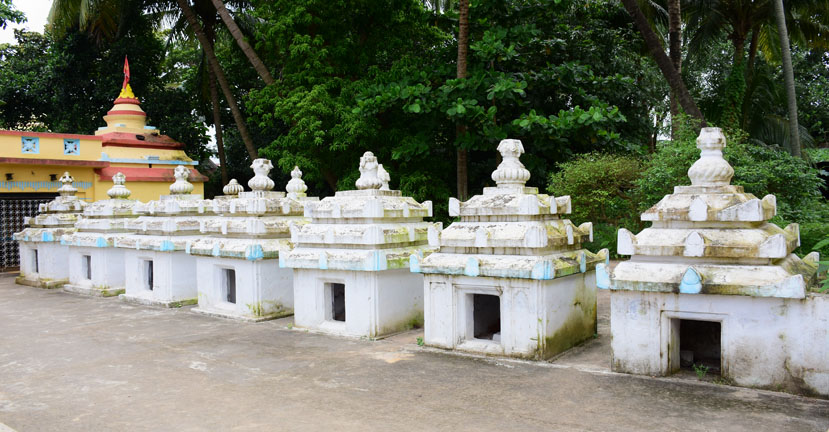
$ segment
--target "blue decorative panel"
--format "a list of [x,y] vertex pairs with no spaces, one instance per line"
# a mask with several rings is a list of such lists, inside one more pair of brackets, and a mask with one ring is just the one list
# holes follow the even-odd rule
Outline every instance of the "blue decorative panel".
[[39,138],[35,137],[21,137],[21,152],[25,154],[39,154]]
[[64,139],[64,155],[80,155],[80,143],[78,139]]

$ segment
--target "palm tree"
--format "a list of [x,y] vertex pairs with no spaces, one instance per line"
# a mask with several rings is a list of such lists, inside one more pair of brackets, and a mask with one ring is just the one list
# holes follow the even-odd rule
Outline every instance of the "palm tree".
[[274,80],[272,76],[253,48],[248,43],[245,39],[240,29],[229,13],[222,0],[212,0],[212,3],[231,34],[256,71],[267,85],[273,84]]
[[[469,0],[461,0],[458,2],[459,12],[458,51],[457,60],[457,78],[467,78],[467,57],[469,42]],[[458,148],[456,153],[457,157],[457,187],[458,199],[465,200],[468,195],[468,151],[462,148]],[[456,127],[456,136],[459,137],[466,133],[466,129],[465,125],[458,123]]]
[[[780,31],[775,10],[775,0],[688,0],[686,7],[688,28],[692,36],[689,43],[689,53],[700,55],[708,45],[725,35],[733,46],[733,74],[741,74],[745,82],[743,94],[739,95],[742,114],[738,126],[748,128],[751,108],[749,103],[756,88],[755,61],[758,50],[768,59],[772,60],[790,49],[778,50],[782,43],[777,43],[779,35],[785,35],[786,31]],[[829,40],[825,36],[829,28],[829,3],[825,0],[791,0],[785,5],[780,5],[785,16],[785,25],[794,42],[804,47],[823,49],[829,48]],[[789,129],[794,133],[802,128],[790,126]],[[790,151],[795,152],[794,138]],[[748,41],[748,61],[745,60]]]
[[787,97],[787,105],[789,117],[789,128],[791,139],[791,154],[796,157],[801,157],[801,146],[799,137],[798,124],[797,107],[790,47],[787,32],[785,15],[782,0],[774,0],[776,22],[781,46],[782,61]]
[[680,106],[688,115],[699,120],[704,127],[705,122],[704,117],[686,87],[677,69],[670,58],[665,53],[660,39],[652,29],[645,15],[636,0],[622,0],[623,6],[633,19],[634,23],[642,36],[651,56],[654,60],[668,83]]

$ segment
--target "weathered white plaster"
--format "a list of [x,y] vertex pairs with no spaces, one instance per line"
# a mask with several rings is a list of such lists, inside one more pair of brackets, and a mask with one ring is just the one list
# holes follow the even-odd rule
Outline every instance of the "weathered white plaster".
[[[410,273],[407,269],[401,269],[382,271],[361,271],[329,270],[322,272],[315,269],[294,269],[295,298],[294,326],[345,336],[374,338],[395,333],[422,324],[423,306],[422,276]],[[345,295],[345,321],[335,321],[332,315],[330,293],[326,293],[326,284],[339,283],[344,285]]]
[[[592,240],[592,223],[576,226],[562,217],[571,211],[570,197],[552,197],[525,186],[531,175],[518,159],[525,149],[519,140],[502,140],[498,148],[503,160],[491,176],[497,185],[464,202],[449,200],[450,213],[462,219],[430,237],[430,242],[440,246],[440,251],[426,257],[411,255],[411,271],[425,273],[425,343],[444,348],[530,358],[549,358],[591,337],[596,333],[596,298],[595,265],[606,262],[607,250],[595,254],[581,248],[581,244]],[[475,294],[498,297],[500,322],[499,333],[478,337],[475,333]],[[497,317],[488,305],[486,314]]]
[[[356,182],[357,190],[336,192],[336,196],[305,204],[305,216],[313,219],[311,223],[291,230],[291,241],[296,247],[280,256],[280,267],[294,269],[295,324],[299,327],[341,335],[377,337],[407,329],[422,318],[422,276],[408,273],[410,255],[426,256],[436,248],[429,245],[429,233],[440,229],[440,224],[424,222],[423,218],[432,216],[432,202],[419,203],[412,198],[402,196],[401,191],[381,189],[386,182],[378,176],[379,165],[372,152],[366,152],[360,160],[360,177]],[[332,299],[324,297],[326,283],[345,284],[345,322],[332,319]]]
[[123,293],[125,289],[125,275],[124,250],[116,247],[119,240],[124,238],[132,232],[131,221],[140,215],[135,210],[140,203],[135,200],[129,200],[130,191],[125,186],[126,177],[120,172],[113,175],[113,186],[107,193],[112,199],[99,201],[86,205],[83,216],[75,225],[76,231],[61,238],[61,244],[69,247],[69,283],[62,288],[67,291],[96,296],[113,296]]
[[679,369],[677,336],[672,320],[681,319],[721,322],[721,374],[739,385],[806,392],[817,395],[829,396],[829,296],[812,293],[798,299],[767,297],[680,294],[628,291],[613,291],[611,297],[612,366],[614,371],[654,376],[669,375]]
[[[629,261],[622,262],[610,273],[604,264],[597,267],[598,286],[611,290],[612,367],[614,371],[650,375],[668,375],[680,369],[681,322],[698,321],[719,323],[719,333],[706,336],[719,342],[718,359],[715,341],[708,344],[719,364],[720,374],[741,385],[786,389],[827,396],[829,389],[829,295],[808,292],[815,279],[818,256],[815,252],[802,259],[791,252],[800,245],[798,225],[792,224],[783,229],[765,222],[776,214],[776,199],[770,195],[761,200],[729,183],[734,171],[721,155],[726,140],[718,128],[704,128],[696,142],[702,154],[688,171],[693,186],[680,186],[642,215],[642,220],[651,221],[653,226],[636,235],[624,229],[618,231],[618,253],[634,255]],[[686,349],[685,357],[693,359],[693,349]],[[697,333],[686,333],[687,338],[695,338]]]
[[[196,265],[196,285],[198,289],[198,306],[194,312],[244,320],[259,321],[289,315],[293,312],[293,297],[292,270],[280,268],[277,262],[281,254],[291,248],[291,230],[306,224],[309,220],[303,216],[305,202],[316,202],[317,198],[305,196],[307,188],[301,178],[301,171],[296,167],[292,172],[292,180],[288,183],[289,193],[271,191],[275,184],[267,176],[273,164],[265,159],[256,159],[251,166],[256,175],[248,183],[254,190],[242,193],[235,188],[225,188],[236,195],[220,197],[200,204],[202,216],[191,219],[200,235],[188,241],[185,247],[187,253],[194,258]],[[228,274],[225,270],[232,270],[234,275],[236,302],[228,302]]]
[[134,211],[141,216],[128,220],[127,227],[131,233],[118,238],[114,246],[125,249],[125,292],[119,296],[122,300],[138,303],[174,307],[197,303],[196,258],[186,253],[191,242],[201,237],[199,230],[202,222],[214,216],[204,214],[206,204],[201,195],[190,195],[194,187],[187,181],[189,170],[180,165],[174,172],[176,180],[170,187],[171,195],[162,196],[159,200],[136,204]]
[[58,190],[59,194],[52,202],[39,205],[39,214],[23,221],[28,227],[12,236],[19,243],[20,263],[20,274],[16,279],[16,283],[46,288],[57,288],[69,281],[68,256],[68,248],[60,243],[61,236],[76,232],[75,224],[80,218],[86,203],[75,196],[77,189],[72,186],[74,178],[66,171],[60,178],[62,185]]

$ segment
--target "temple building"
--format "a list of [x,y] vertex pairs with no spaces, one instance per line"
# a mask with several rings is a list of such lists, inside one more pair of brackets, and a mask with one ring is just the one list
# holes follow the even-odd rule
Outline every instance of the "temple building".
[[291,241],[296,247],[280,255],[280,267],[294,269],[294,323],[296,327],[345,336],[375,338],[409,329],[422,323],[423,297],[422,275],[409,272],[409,255],[427,255],[436,249],[428,244],[428,232],[436,232],[441,225],[423,221],[424,217],[432,217],[432,204],[429,200],[421,204],[397,190],[389,190],[388,175],[371,152],[365,152],[360,161],[360,177],[356,182],[357,190],[341,191],[318,202],[308,202],[305,206],[305,216],[312,219],[310,224],[292,229]]
[[776,198],[771,194],[760,199],[729,182],[735,172],[721,153],[727,142],[720,128],[703,128],[696,142],[702,156],[688,169],[691,186],[676,186],[673,192],[640,216],[653,225],[638,234],[620,228],[618,235],[618,254],[633,257],[620,263],[612,271],[605,265],[597,266],[597,283],[600,288],[610,289],[612,369],[617,372],[657,376],[669,375],[684,369],[712,377],[720,377],[740,385],[786,390],[824,396],[829,396],[829,294],[814,292],[819,254],[814,252],[801,259],[792,252],[800,245],[798,224],[792,224],[783,229],[768,222],[776,213]]
[[531,175],[518,158],[525,152],[521,140],[501,140],[498,148],[503,160],[491,176],[498,186],[485,188],[482,195],[477,195],[464,202],[452,198],[449,204],[450,216],[461,218],[434,236],[441,250],[426,257],[412,255],[410,269],[424,275],[425,306],[425,343],[431,346],[490,354],[539,359],[549,358],[595,336],[597,307],[595,266],[606,262],[608,255],[606,248],[595,254],[581,247],[592,239],[592,222],[576,226],[564,217],[571,212],[570,196],[556,197],[538,193],[537,188],[525,187]]
[[126,78],[124,84],[112,108],[103,118],[106,124],[91,135],[0,130],[0,205],[0,216],[6,221],[0,229],[0,268],[16,267],[17,263],[17,245],[11,241],[12,233],[21,231],[24,216],[34,216],[38,205],[56,197],[61,183],[58,179],[63,171],[70,171],[74,179],[72,186],[77,189],[76,197],[87,202],[107,199],[107,192],[113,185],[111,178],[119,171],[129,180],[133,199],[144,201],[156,200],[167,192],[168,184],[174,181],[173,169],[177,166],[187,167],[196,194],[203,194],[203,183],[208,179],[194,169],[197,164],[184,153],[184,145],[163,134],[157,128],[147,125],[147,117]]

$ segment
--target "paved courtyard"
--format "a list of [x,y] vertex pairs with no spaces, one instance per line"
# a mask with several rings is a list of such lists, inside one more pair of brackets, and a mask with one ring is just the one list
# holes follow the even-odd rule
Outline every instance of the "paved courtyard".
[[12,274],[0,274],[0,430],[33,431],[279,431],[517,430],[610,431],[616,430],[749,431],[829,431],[829,401],[672,378],[658,379],[610,373],[607,293],[599,293],[600,337],[549,363],[528,362],[457,355],[417,346],[418,330],[377,341],[341,339],[290,329],[291,318],[255,324],[230,321],[194,314],[186,308],[170,310],[130,305],[114,299],[91,298],[15,285]]

